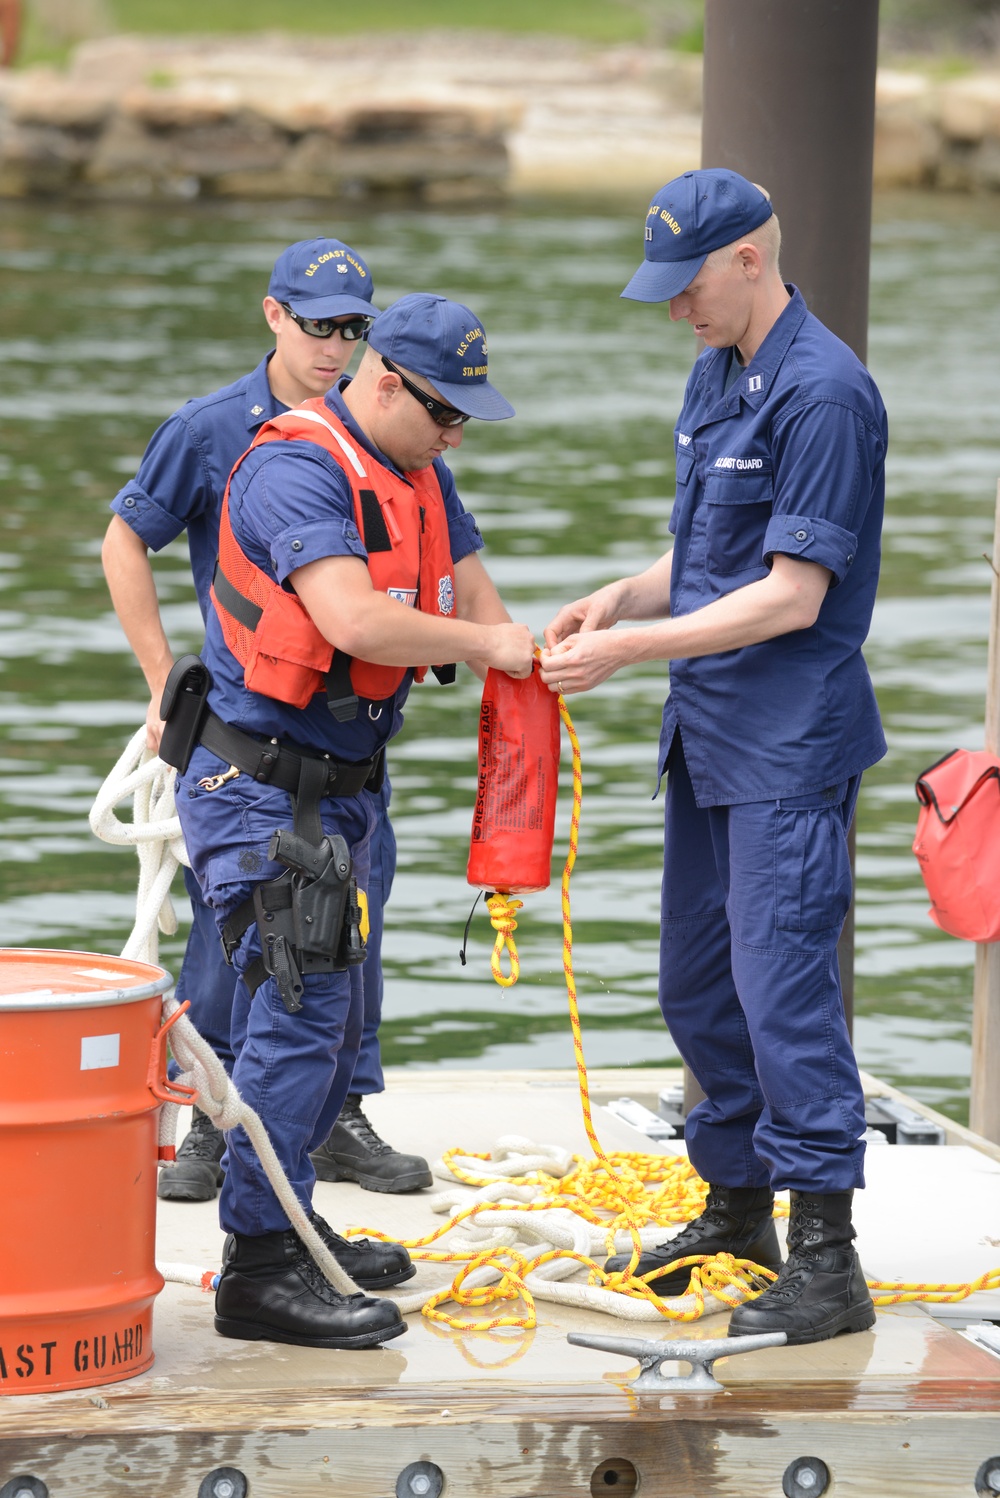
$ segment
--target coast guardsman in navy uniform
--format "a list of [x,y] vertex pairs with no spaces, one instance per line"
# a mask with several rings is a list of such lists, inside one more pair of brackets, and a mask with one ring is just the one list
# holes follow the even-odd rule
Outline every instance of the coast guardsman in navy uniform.
[[[658,768],[667,775],[659,1001],[671,1035],[706,1095],[686,1119],[690,1159],[711,1188],[704,1212],[677,1237],[642,1255],[636,1273],[661,1272],[652,1283],[664,1294],[684,1293],[690,1271],[668,1269],[681,1256],[727,1252],[778,1270],[780,1256],[772,1218],[774,1189],[791,1189],[789,1257],[773,1287],[732,1315],[731,1334],[784,1331],[793,1344],[872,1326],[875,1313],[853,1244],[852,1193],[864,1184],[864,1098],[845,1019],[836,948],[853,891],[847,840],[862,772],[886,752],[876,701],[861,649],[869,628],[878,577],[887,431],[884,407],[872,379],[853,353],[809,313],[799,292],[780,280],[778,223],[766,193],[731,171],[689,171],[657,193],[646,219],[644,261],[622,295],[644,302],[668,302],[671,320],[687,320],[704,346],[692,370],[676,431],[676,497],[670,521],[674,547],[640,575],[620,580],[563,608],[547,630],[542,675],[554,691],[586,691],[626,664],[654,660],[671,662]],[[633,619],[658,621],[642,629],[612,627]]]
[[[532,669],[533,641],[527,626],[512,624],[477,554],[483,543],[474,519],[462,508],[443,455],[460,444],[467,419],[503,420],[514,411],[489,382],[483,327],[468,308],[435,295],[406,296],[375,320],[358,373],[326,395],[266,422],[232,473],[221,518],[220,552],[202,661],[179,662],[170,684],[162,753],[179,767],[177,803],[192,867],[239,975],[234,1010],[234,1083],[264,1122],[287,1177],[307,1213],[316,1176],[310,1154],[328,1135],[350,1085],[364,1022],[361,970],[372,835],[380,816],[379,787],[385,746],[400,726],[402,706],[414,674],[460,661],[526,678]],[[232,1237],[216,1300],[216,1327],[226,1336],[341,1348],[373,1345],[405,1329],[391,1302],[336,1295],[307,1257],[241,1128],[227,1133],[227,1172],[220,1194],[220,1224]],[[404,1250],[387,1244],[384,1284],[396,1283],[410,1273]],[[349,1273],[343,1241],[315,1214],[312,1220]]]
[[[290,407],[326,394],[346,372],[376,313],[370,270],[360,255],[340,240],[321,237],[290,244],[275,262],[262,308],[276,346],[250,374],[207,396],[187,402],[153,433],[137,474],[115,497],[102,555],[113,603],[148,684],[147,745],[158,752],[163,725],[159,713],[164,683],[174,660],[163,625],[148,550],[159,551],[186,530],[198,604],[207,619],[210,584],[218,550],[219,518],[228,475],[263,424]],[[322,1180],[353,1179],[372,1191],[405,1192],[431,1185],[431,1175],[425,1159],[392,1149],[373,1131],[362,1109],[362,1097],[385,1090],[378,1037],[383,998],[381,955],[383,912],[395,872],[396,846],[389,815],[390,784],[387,774],[377,794],[382,808],[372,840],[368,895],[370,928],[363,974],[365,1001],[365,1031],[348,1098],[328,1140],[319,1145],[315,1163]],[[231,1031],[235,974],[225,961],[212,912],[205,906],[193,873],[183,870],[192,909],[192,926],[177,983],[177,999],[189,1001],[192,1021],[231,1074],[233,1063]],[[158,1193],[163,1199],[191,1201],[213,1200],[221,1180],[225,1140],[208,1116],[196,1107],[191,1131],[179,1147],[177,1165],[160,1170]]]

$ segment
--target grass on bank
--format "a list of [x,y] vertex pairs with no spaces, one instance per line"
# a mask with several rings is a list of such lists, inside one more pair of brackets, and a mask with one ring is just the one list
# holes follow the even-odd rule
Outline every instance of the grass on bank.
[[523,35],[559,35],[599,44],[654,41],[683,50],[700,52],[703,38],[701,0],[543,0],[421,0],[373,0],[356,7],[335,4],[333,0],[285,0],[277,7],[272,0],[26,0],[20,64],[64,60],[77,43],[92,36],[122,32],[165,35],[191,33],[246,34],[276,31],[327,36],[361,32],[472,29]]
[[[121,32],[145,34],[242,34],[278,32],[332,36],[377,31],[480,30],[527,36],[549,34],[596,44],[641,43],[700,53],[703,43],[704,0],[519,0],[422,0],[369,0],[358,8],[341,5],[334,0],[265,0],[23,0],[24,20],[19,65],[66,61],[76,44],[91,37]],[[880,0],[882,53],[899,57],[913,54],[945,71],[960,72],[971,66],[970,57],[1000,58],[1000,0]]]

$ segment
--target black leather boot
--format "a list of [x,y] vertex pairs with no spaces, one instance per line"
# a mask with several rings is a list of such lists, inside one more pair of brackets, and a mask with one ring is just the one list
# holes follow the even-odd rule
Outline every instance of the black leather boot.
[[214,1199],[224,1178],[224,1173],[220,1163],[226,1148],[225,1136],[196,1105],[193,1110],[192,1126],[179,1148],[175,1164],[160,1169],[157,1185],[157,1194],[160,1199],[178,1201],[209,1201]]
[[[782,1262],[772,1215],[773,1195],[770,1187],[738,1188],[711,1185],[702,1214],[686,1226],[677,1236],[643,1252],[633,1273],[640,1277],[655,1269],[663,1271],[649,1282],[659,1296],[667,1298],[686,1293],[693,1266],[688,1266],[666,1274],[667,1267],[678,1259],[690,1256],[729,1253],[738,1258],[750,1259],[766,1268],[778,1270]],[[622,1252],[608,1259],[604,1267],[608,1272],[625,1270],[631,1254]]]
[[792,1190],[787,1259],[776,1282],[756,1300],[737,1306],[728,1325],[731,1336],[784,1331],[791,1346],[832,1338],[842,1332],[862,1332],[875,1324],[875,1310],[853,1243],[855,1235],[851,1219],[852,1192],[816,1194]]
[[416,1271],[405,1248],[396,1242],[373,1241],[366,1238],[347,1239],[336,1233],[320,1215],[314,1211],[310,1214],[310,1221],[340,1266],[362,1289],[380,1289],[389,1288],[412,1278]]
[[359,1293],[344,1297],[328,1283],[292,1229],[258,1236],[233,1233],[216,1294],[215,1328],[223,1336],[247,1340],[266,1340],[321,1348],[360,1349],[378,1345],[407,1331],[396,1304]]
[[405,1193],[432,1185],[432,1175],[426,1160],[421,1157],[398,1153],[376,1134],[362,1111],[360,1095],[350,1094],[328,1139],[310,1157],[319,1179],[325,1181],[355,1180],[363,1189],[387,1193]]

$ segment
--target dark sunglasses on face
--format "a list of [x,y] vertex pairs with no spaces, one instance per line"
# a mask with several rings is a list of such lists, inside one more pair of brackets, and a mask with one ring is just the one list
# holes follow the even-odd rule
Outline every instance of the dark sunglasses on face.
[[325,340],[338,332],[345,341],[358,341],[366,338],[375,319],[361,315],[341,318],[308,319],[296,313],[288,304],[281,303],[282,308],[303,332],[309,336]]
[[382,355],[381,361],[385,368],[398,376],[406,390],[423,405],[437,425],[448,428],[462,425],[470,419],[468,415],[436,399],[410,381],[386,356]]

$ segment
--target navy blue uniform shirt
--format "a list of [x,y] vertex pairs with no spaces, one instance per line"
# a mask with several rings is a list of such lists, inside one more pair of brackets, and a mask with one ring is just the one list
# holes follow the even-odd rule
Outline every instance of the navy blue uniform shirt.
[[790,287],[791,300],[739,378],[726,391],[730,349],[705,349],[694,365],[675,432],[677,473],[676,498],[669,527],[674,536],[670,603],[672,616],[683,616],[766,575],[775,553],[819,564],[831,571],[832,581],[814,626],[734,651],[672,661],[661,739],[660,770],[679,728],[698,806],[729,805],[803,794],[843,782],[879,760],[886,749],[873,688],[860,650],[869,630],[879,571],[887,425],[883,402],[867,370],[847,347],[809,313],[799,292]]
[[[230,518],[236,540],[249,559],[283,585],[296,569],[327,556],[368,557],[357,527],[351,486],[339,462],[317,444],[307,441],[268,443],[250,453],[234,475],[230,491]],[[413,675],[408,672],[392,704],[374,705],[361,697],[355,720],[341,724],[329,713],[324,692],[316,694],[306,708],[298,709],[245,688],[242,667],[226,646],[214,608],[209,615],[203,656],[214,682],[209,704],[221,719],[256,735],[270,736],[328,753],[341,760],[356,762],[372,757],[401,727],[401,712]],[[440,482],[448,524],[452,558],[455,563],[484,545],[477,524],[460,502],[451,473],[442,460],[436,459],[433,466]],[[363,435],[340,394],[349,381],[345,376],[325,398],[326,404],[342,420],[356,443],[392,472],[399,472]]]
[[187,529],[192,572],[203,619],[210,609],[209,590],[218,550],[219,515],[229,473],[264,422],[288,409],[272,395],[266,372],[271,353],[250,373],[232,384],[206,396],[189,401],[158,428],[148,444],[137,475],[120,490],[110,507],[156,553]]

